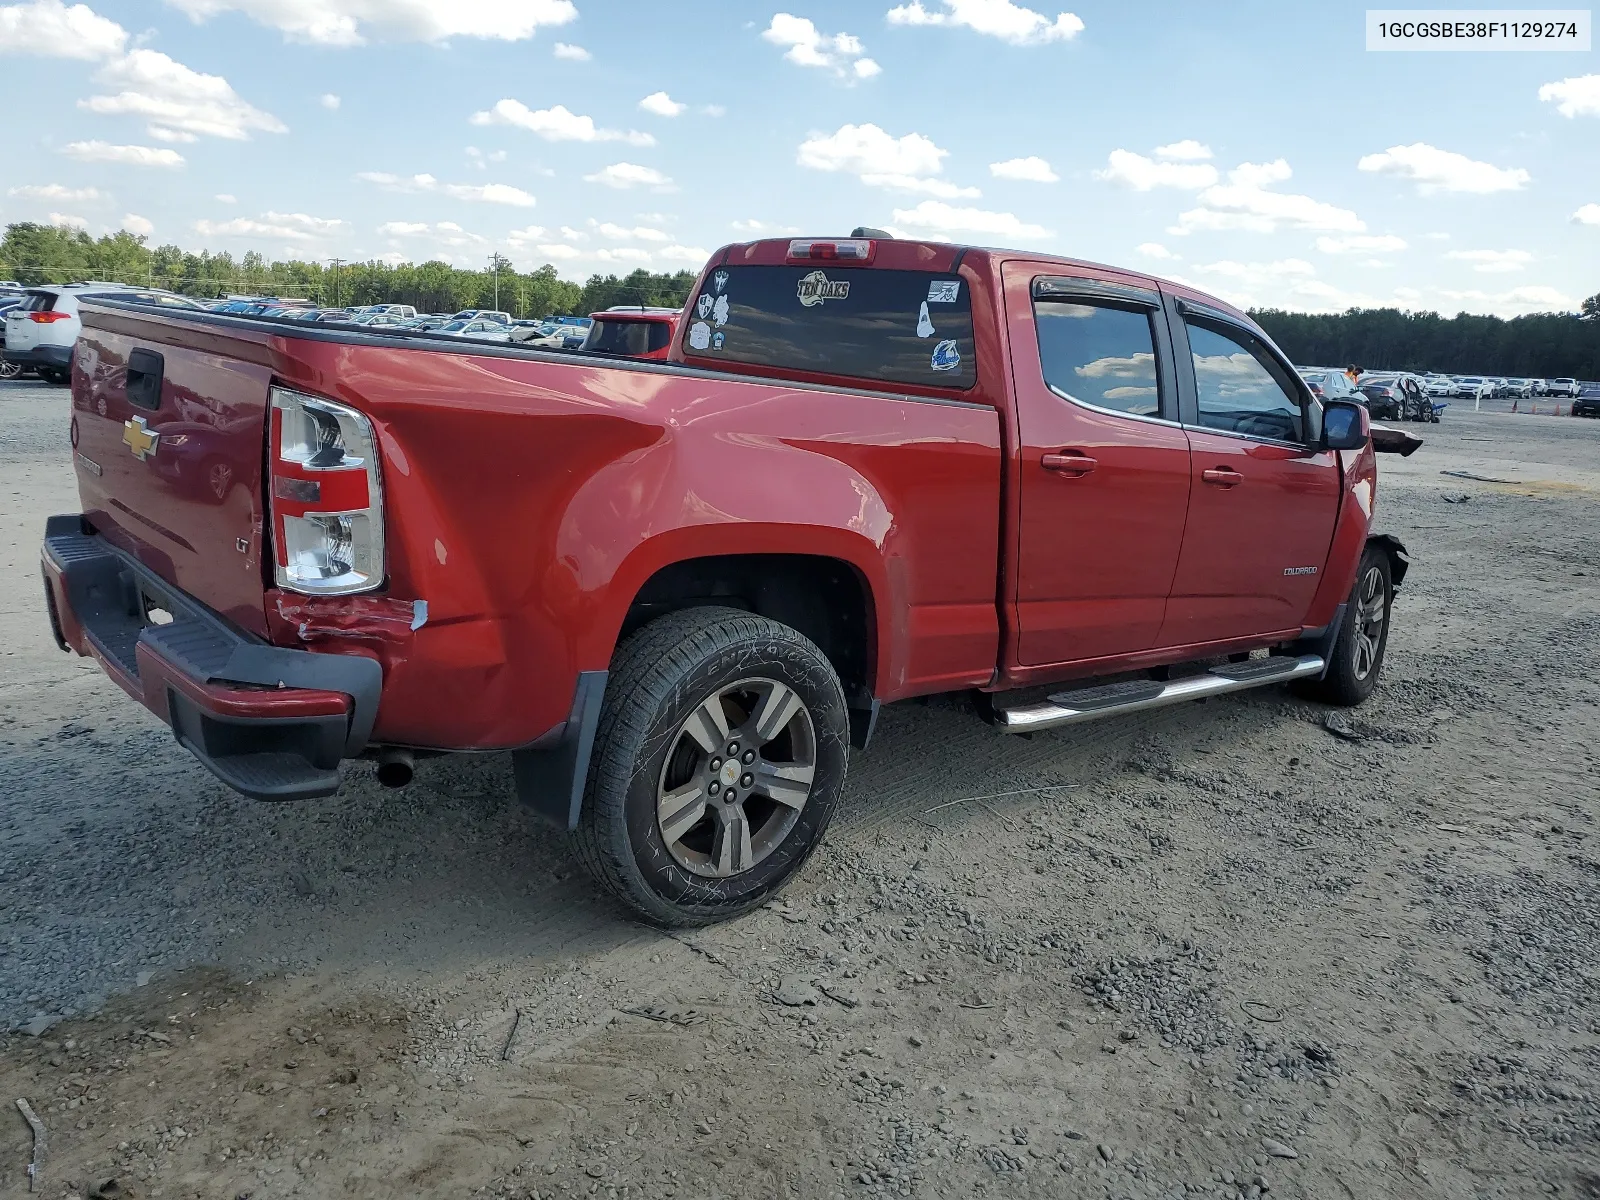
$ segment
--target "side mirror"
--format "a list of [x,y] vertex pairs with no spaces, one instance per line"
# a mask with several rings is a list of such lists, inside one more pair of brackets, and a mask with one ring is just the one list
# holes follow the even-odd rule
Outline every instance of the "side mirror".
[[1370,420],[1367,409],[1361,404],[1348,400],[1324,400],[1322,450],[1359,450],[1367,445],[1370,435]]

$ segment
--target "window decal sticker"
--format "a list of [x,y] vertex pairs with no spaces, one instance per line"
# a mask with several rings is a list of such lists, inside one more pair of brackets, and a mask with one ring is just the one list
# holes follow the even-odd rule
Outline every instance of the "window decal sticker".
[[696,305],[696,312],[699,318],[703,320],[709,318],[711,314],[713,306],[713,297],[708,293],[700,295]]
[[696,321],[691,327],[689,335],[689,343],[692,349],[699,350],[706,350],[710,344],[710,327],[704,321]]
[[725,270],[719,270],[713,274],[712,282],[714,289],[718,294],[722,293],[725,289],[729,280],[729,273]]
[[934,349],[931,360],[931,366],[933,370],[942,372],[955,370],[960,366],[961,360],[957,342],[951,338],[940,342]]
[[729,318],[729,297],[725,294],[717,296],[713,309],[713,320],[715,325],[720,327],[726,324]]
[[848,298],[851,285],[849,281],[830,280],[822,269],[808,273],[799,280],[797,292],[801,304],[807,308],[821,305],[828,300],[843,300]]
[[924,339],[933,336],[936,331],[929,314],[928,303],[924,301],[920,307],[919,317],[917,327],[917,337]]
[[928,303],[956,303],[959,298],[961,284],[959,280],[946,281],[942,280],[930,282],[928,296]]

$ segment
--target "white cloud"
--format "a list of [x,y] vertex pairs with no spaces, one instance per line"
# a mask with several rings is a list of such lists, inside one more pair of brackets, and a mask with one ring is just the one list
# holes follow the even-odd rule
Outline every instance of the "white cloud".
[[194,230],[204,237],[275,238],[287,241],[305,242],[315,240],[335,231],[345,223],[337,219],[319,218],[305,214],[268,212],[263,214],[261,219],[237,218],[222,222],[214,222],[204,219],[194,222]]
[[1268,190],[1267,185],[1289,179],[1293,172],[1284,159],[1263,164],[1243,163],[1228,173],[1228,182],[1206,188],[1198,198],[1203,207],[1179,213],[1177,224],[1168,228],[1168,233],[1183,235],[1198,231],[1236,230],[1271,233],[1281,226],[1312,231],[1351,234],[1364,233],[1367,227],[1355,213],[1302,195]]
[[489,239],[477,234],[465,231],[461,225],[447,221],[434,223],[393,221],[379,226],[378,232],[391,238],[423,243],[445,249],[484,248],[490,245]]
[[341,105],[341,97],[336,94],[330,93],[325,93],[320,97],[319,102],[324,109],[333,110],[338,110]]
[[100,16],[84,4],[65,5],[61,0],[34,0],[30,3],[0,6],[0,55],[17,54],[95,61],[121,54],[128,38],[127,32],[115,22]]
[[548,259],[567,261],[581,257],[584,252],[578,248],[568,244],[558,243],[541,244],[536,247],[539,253]]
[[755,219],[735,220],[730,225],[736,232],[760,236],[760,235],[779,236],[799,234],[800,230],[796,227],[775,224]]
[[1024,222],[1009,212],[997,212],[968,207],[957,207],[935,200],[925,200],[912,209],[895,209],[894,221],[900,225],[948,234],[965,233],[1024,239],[1038,239],[1052,236],[1049,231],[1039,226]]
[[561,104],[542,110],[532,110],[516,99],[501,99],[490,110],[476,113],[469,120],[475,125],[504,124],[526,129],[549,141],[605,142],[620,141],[639,146],[655,145],[655,138],[647,133],[606,129],[598,126],[590,116],[573,113]]
[[1438,289],[1436,296],[1454,306],[1473,306],[1472,311],[1495,313],[1504,317],[1533,312],[1570,311],[1577,308],[1577,302],[1554,287],[1543,285],[1526,285],[1498,293],[1488,293],[1477,289],[1461,290]]
[[726,107],[718,104],[709,104],[702,107],[701,111],[703,115],[715,118],[719,118],[726,115],[727,111]]
[[710,255],[709,251],[702,248],[675,244],[666,247],[657,252],[657,257],[661,260],[667,262],[680,262],[698,266],[704,264]]
[[1582,206],[1572,214],[1572,219],[1575,223],[1600,226],[1600,204],[1592,203]]
[[405,177],[383,172],[361,172],[355,177],[359,180],[375,184],[388,190],[404,193],[436,193],[460,200],[501,204],[520,207],[533,207],[537,198],[522,190],[505,184],[470,185],[442,183],[427,173]]
[[93,187],[77,188],[69,188],[63,185],[53,183],[46,185],[25,185],[8,189],[8,195],[19,198],[78,203],[94,203],[110,199],[106,194]]
[[799,165],[821,171],[845,171],[856,174],[872,174],[920,177],[938,174],[942,168],[942,159],[949,154],[923,135],[913,132],[897,139],[871,123],[858,126],[847,124],[831,135],[814,134],[801,144],[798,154]]
[[1205,163],[1158,162],[1128,150],[1116,149],[1109,154],[1107,168],[1095,171],[1095,177],[1104,181],[1119,183],[1140,191],[1147,191],[1160,186],[1193,189],[1204,188],[1217,183],[1218,173],[1214,167]]
[[1404,239],[1393,235],[1350,235],[1338,238],[1325,236],[1317,238],[1315,244],[1317,249],[1324,253],[1336,255],[1354,253],[1385,253],[1406,250],[1408,246]]
[[1419,193],[1428,194],[1443,191],[1481,194],[1520,190],[1531,178],[1526,170],[1519,168],[1501,168],[1420,142],[1407,146],[1393,146],[1382,152],[1363,156],[1357,163],[1359,170],[1392,175],[1416,181]]
[[175,130],[160,126],[151,125],[147,128],[147,132],[157,140],[170,143],[191,144],[199,140],[196,134],[185,131]]
[[1154,152],[1156,158],[1184,161],[1209,160],[1214,156],[1210,147],[1193,139],[1185,139],[1174,143],[1157,147]]
[[614,240],[632,240],[656,242],[671,242],[671,236],[664,231],[647,226],[625,227],[611,223],[595,223],[595,227],[602,236]]
[[828,35],[821,33],[809,19],[781,12],[774,15],[762,38],[774,44],[787,47],[784,58],[797,65],[829,69],[842,78],[867,79],[881,73],[879,65],[865,54],[864,46],[858,38],[847,33]]
[[1447,252],[1444,257],[1448,259],[1473,263],[1476,271],[1486,273],[1507,273],[1521,270],[1534,260],[1530,252],[1515,249],[1502,251],[1490,250],[1458,250]]
[[588,50],[581,46],[563,42],[556,42],[553,48],[554,56],[559,59],[582,62],[591,61],[592,55]]
[[226,204],[235,204],[238,202],[236,196],[226,193],[218,193],[213,198],[218,202]]
[[647,186],[659,191],[672,189],[672,180],[657,169],[624,162],[620,162],[606,167],[595,173],[582,177],[587,181],[618,189],[628,189],[638,186]]
[[408,236],[426,233],[430,227],[426,222],[413,222],[391,221],[378,226],[378,232],[387,236]]
[[1295,259],[1286,259],[1265,263],[1224,260],[1206,264],[1196,264],[1192,269],[1197,272],[1249,284],[1257,284],[1279,280],[1287,276],[1314,276],[1316,271],[1313,265],[1303,260]]
[[974,187],[956,185],[944,180],[891,174],[865,174],[859,177],[865,184],[890,190],[929,195],[942,199],[969,199],[981,197],[981,191]]
[[638,107],[642,110],[659,116],[671,118],[681,115],[687,108],[686,104],[673,101],[666,91],[658,91],[647,96],[640,101]]
[[79,216],[54,212],[49,212],[48,221],[52,225],[81,230],[86,230],[89,223],[86,218]]
[[562,225],[559,231],[561,236],[566,240],[572,242],[577,242],[586,241],[588,237],[587,233],[567,225]]
[[128,165],[165,167],[180,167],[187,160],[175,150],[137,145],[117,145],[98,140],[68,143],[61,152],[80,161],[114,163]]
[[487,153],[474,146],[465,147],[465,153],[479,169],[487,169],[488,164],[498,164],[506,161],[508,156],[506,151],[500,150]]
[[292,40],[339,46],[360,45],[372,37],[381,40],[438,42],[455,36],[515,41],[530,39],[541,26],[559,26],[574,20],[579,13],[571,0],[167,0],[198,23],[223,12],[239,12],[261,24],[279,30]]
[[906,25],[942,25],[967,27],[979,33],[996,37],[1015,45],[1036,44],[1075,38],[1084,28],[1084,22],[1071,12],[1061,12],[1053,20],[1040,13],[1006,0],[942,0],[942,9],[931,11],[919,0],[910,0],[907,4],[890,9],[886,15],[889,24]]
[[1028,156],[989,164],[992,177],[1009,180],[1048,183],[1058,182],[1059,177],[1045,159],[1035,156]]
[[132,213],[124,214],[121,223],[121,228],[137,236],[147,237],[153,235],[155,226],[148,218]]
[[1176,260],[1180,257],[1160,243],[1146,242],[1136,247],[1136,253],[1148,258],[1167,261]]
[[1580,116],[1600,116],[1600,73],[1583,76],[1573,77],[1544,85],[1539,89],[1539,99],[1546,102],[1555,101],[1562,116],[1569,118]]
[[546,235],[546,231],[542,226],[530,225],[520,230],[513,230],[507,235],[506,240],[513,248],[522,248],[541,239]]
[[102,115],[134,115],[148,119],[154,136],[176,133],[178,141],[186,134],[247,141],[252,131],[282,133],[288,130],[279,119],[244,102],[223,77],[196,72],[157,50],[137,49],[110,62],[95,76],[98,83],[120,89],[113,95],[96,95],[78,103],[80,107]]
[[648,264],[652,258],[650,252],[641,249],[629,247],[620,248],[604,248],[592,252],[592,257],[603,263],[618,263],[628,265]]

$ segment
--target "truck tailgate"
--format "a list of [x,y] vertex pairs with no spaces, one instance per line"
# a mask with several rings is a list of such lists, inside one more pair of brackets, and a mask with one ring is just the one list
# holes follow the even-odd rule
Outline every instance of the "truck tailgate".
[[88,315],[74,358],[72,443],[84,512],[98,533],[134,555],[164,579],[252,633],[266,634],[262,561],[264,436],[271,370],[256,354],[242,355],[225,339],[197,340],[190,328],[182,346],[161,341],[168,327],[161,320]]

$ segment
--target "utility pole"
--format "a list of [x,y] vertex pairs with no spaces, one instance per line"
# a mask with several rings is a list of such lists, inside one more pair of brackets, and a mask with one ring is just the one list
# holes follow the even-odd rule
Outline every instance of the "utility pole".
[[496,251],[491,256],[494,278],[494,309],[498,312],[499,306],[498,268],[499,266],[500,257]]
[[339,299],[339,279],[338,272],[341,260],[337,258],[332,260],[333,264],[333,307],[337,308]]

